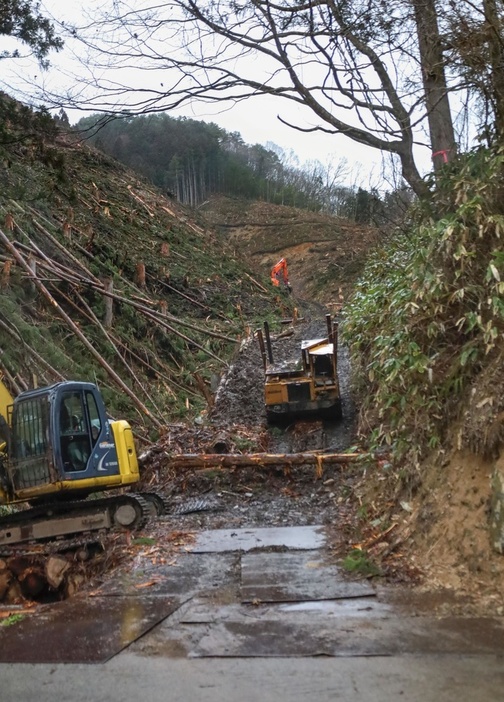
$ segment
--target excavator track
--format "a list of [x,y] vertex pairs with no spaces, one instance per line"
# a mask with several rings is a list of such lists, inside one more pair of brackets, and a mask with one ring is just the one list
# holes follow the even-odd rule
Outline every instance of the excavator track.
[[56,555],[70,551],[77,551],[80,549],[85,553],[88,549],[98,545],[105,546],[107,535],[113,533],[102,530],[98,531],[90,532],[71,538],[65,538],[61,537],[48,541],[31,542],[17,543],[8,545],[0,546],[0,558],[7,558],[20,556],[25,557],[35,557]]
[[152,514],[152,503],[141,494],[130,493],[103,498],[69,502],[55,502],[14,513],[0,519],[0,549],[10,545],[35,542],[46,542],[50,540],[77,536],[83,534],[118,528],[134,531],[143,528]]
[[148,503],[149,509],[151,516],[162,516],[166,514],[167,510],[167,502],[165,498],[161,495],[157,493],[151,492],[143,492],[138,494]]

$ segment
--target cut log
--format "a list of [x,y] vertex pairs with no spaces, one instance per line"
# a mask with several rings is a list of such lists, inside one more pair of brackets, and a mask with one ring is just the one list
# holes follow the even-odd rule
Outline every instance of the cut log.
[[312,453],[278,454],[259,453],[253,454],[216,454],[182,454],[170,456],[168,462],[171,467],[178,468],[201,468],[215,466],[225,467],[244,466],[257,466],[262,467],[266,466],[285,465],[289,466],[311,464],[321,465],[326,464],[344,464],[354,462],[363,455],[358,453],[346,454],[322,454]]
[[28,597],[35,597],[41,593],[47,585],[47,581],[42,567],[32,566],[24,571],[18,578],[23,596]]
[[9,588],[12,579],[12,575],[6,564],[4,560],[0,560],[0,602],[4,597]]
[[15,576],[19,578],[22,574],[24,572],[32,566],[34,562],[34,559],[28,556],[20,555],[18,556],[14,556],[8,559],[7,565],[10,570]]
[[45,573],[47,581],[52,588],[56,590],[59,588],[65,576],[65,574],[70,567],[70,562],[62,556],[52,555],[47,560],[45,564]]
[[7,604],[16,604],[23,600],[23,597],[20,584],[17,580],[13,579],[9,586],[7,592],[5,593],[3,601]]
[[65,598],[69,598],[76,594],[82,587],[85,582],[85,579],[83,575],[79,573],[71,573],[68,577],[65,583],[64,592]]

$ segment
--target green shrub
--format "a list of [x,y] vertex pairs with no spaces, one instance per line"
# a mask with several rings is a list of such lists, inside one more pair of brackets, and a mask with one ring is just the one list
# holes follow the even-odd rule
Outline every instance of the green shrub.
[[501,237],[504,233],[503,163],[504,149],[492,151],[480,150],[464,157],[439,177],[432,201],[418,203],[413,213],[409,232],[400,235],[372,256],[347,308],[342,333],[351,350],[357,386],[363,398],[363,416],[372,428],[370,446],[390,445],[398,459],[407,453],[417,461],[429,450],[440,445],[447,425],[458,416],[461,397],[482,366],[496,354],[502,344],[504,325],[504,256]]

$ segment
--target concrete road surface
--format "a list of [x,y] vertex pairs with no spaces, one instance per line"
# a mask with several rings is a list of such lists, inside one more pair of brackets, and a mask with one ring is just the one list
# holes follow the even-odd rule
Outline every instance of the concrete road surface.
[[0,665],[1,702],[56,702],[274,702],[285,701],[336,702],[391,702],[397,700],[404,702],[501,702],[504,698],[504,659],[494,656],[428,656],[336,658],[202,659],[198,660],[150,658],[123,653],[104,665]]
[[457,616],[442,597],[414,598],[409,591],[380,589],[366,579],[349,578],[327,555],[323,527],[288,528],[220,530],[200,533],[192,551],[181,553],[176,561],[159,565],[145,559],[89,593],[82,593],[67,601],[43,607],[13,625],[0,627],[0,702],[296,702],[300,701],[321,702],[500,702],[504,700],[504,617]]

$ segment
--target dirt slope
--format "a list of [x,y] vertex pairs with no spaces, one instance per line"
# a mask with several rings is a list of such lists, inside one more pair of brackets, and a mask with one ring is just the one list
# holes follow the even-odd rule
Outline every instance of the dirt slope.
[[[83,143],[75,134],[61,128],[48,115],[34,113],[0,93],[0,263],[0,324],[1,346],[0,373],[5,376],[13,394],[29,387],[35,373],[40,387],[64,378],[94,380],[101,385],[109,412],[135,422],[135,432],[169,421],[197,413],[205,406],[214,377],[218,378],[237,342],[263,314],[282,314],[268,278],[262,280],[244,258],[236,259],[232,246],[194,211],[184,207],[117,162]],[[114,372],[130,388],[139,411],[132,410],[132,399],[114,377]]]
[[229,242],[240,255],[244,255],[266,275],[282,255],[288,260],[290,281],[296,296],[325,303],[329,305],[340,303],[351,289],[352,283],[360,271],[370,247],[377,242],[375,229],[328,215],[301,210],[295,208],[261,202],[213,196],[199,210],[209,223],[227,235]]

